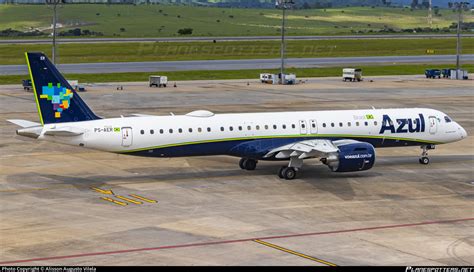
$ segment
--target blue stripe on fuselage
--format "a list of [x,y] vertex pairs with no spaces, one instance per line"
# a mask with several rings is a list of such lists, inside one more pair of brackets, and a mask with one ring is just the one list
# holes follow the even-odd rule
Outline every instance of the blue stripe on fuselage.
[[[197,156],[220,155],[229,155],[238,157],[242,157],[260,159],[271,150],[285,145],[305,140],[316,139],[313,137],[301,137],[297,138],[281,138],[259,139],[232,140],[219,142],[199,143],[195,143],[177,146],[165,147],[160,148],[158,147],[145,150],[135,151],[124,153],[130,155],[152,157],[178,157]],[[371,138],[352,138],[355,140],[369,143],[378,148],[383,147],[417,146],[427,144],[424,142],[420,142],[415,140]],[[324,139],[332,140],[351,139],[350,137],[339,138],[335,137],[329,137]]]

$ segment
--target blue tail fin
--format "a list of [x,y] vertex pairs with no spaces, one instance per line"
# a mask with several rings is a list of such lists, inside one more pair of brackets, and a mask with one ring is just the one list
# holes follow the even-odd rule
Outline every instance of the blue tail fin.
[[43,53],[27,53],[25,54],[36,100],[41,123],[44,124],[68,122],[74,122],[101,119],[94,114],[67,81],[50,61]]

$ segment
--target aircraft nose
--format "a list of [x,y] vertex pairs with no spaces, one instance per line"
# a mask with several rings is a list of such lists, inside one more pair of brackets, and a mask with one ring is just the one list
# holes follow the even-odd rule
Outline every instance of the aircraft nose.
[[459,126],[460,136],[461,134],[461,139],[463,139],[467,137],[467,133],[465,129],[461,126]]

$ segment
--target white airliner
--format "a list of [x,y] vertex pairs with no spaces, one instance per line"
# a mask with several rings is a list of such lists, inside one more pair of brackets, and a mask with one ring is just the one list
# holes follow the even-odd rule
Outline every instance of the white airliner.
[[24,128],[17,129],[17,134],[49,141],[122,154],[155,157],[205,156],[210,155],[227,155],[240,157],[240,168],[254,171],[258,161],[271,160],[289,161],[288,165],[282,166],[278,173],[280,178],[293,179],[301,168],[305,159],[318,158],[334,172],[361,171],[371,169],[375,162],[375,148],[384,147],[419,146],[423,149],[419,160],[421,164],[428,164],[427,150],[432,149],[437,145],[458,141],[467,137],[467,133],[463,128],[444,113],[434,109],[422,108],[377,109],[357,110],[282,112],[226,114],[217,114],[204,110],[194,111],[184,115],[168,116],[139,115],[131,117],[111,118],[103,119],[95,115],[62,76],[43,53],[26,53],[27,60],[41,123],[36,123],[24,120],[8,120]]

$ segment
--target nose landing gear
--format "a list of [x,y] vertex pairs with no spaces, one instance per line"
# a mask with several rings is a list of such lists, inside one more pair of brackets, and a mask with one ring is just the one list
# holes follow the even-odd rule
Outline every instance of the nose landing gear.
[[420,159],[419,157],[419,163],[425,165],[429,164],[430,161],[428,157],[428,150],[435,149],[435,146],[433,145],[424,145],[420,147],[423,149]]

